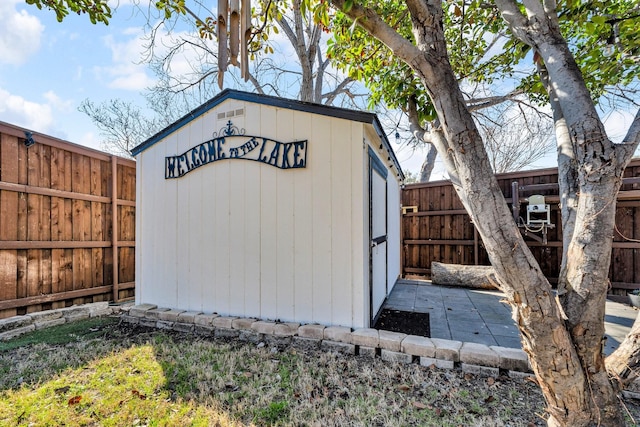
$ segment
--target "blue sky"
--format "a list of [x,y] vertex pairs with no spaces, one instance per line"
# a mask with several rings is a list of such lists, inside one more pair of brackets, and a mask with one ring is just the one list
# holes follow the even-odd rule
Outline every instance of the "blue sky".
[[[147,21],[132,3],[138,0],[112,0],[113,16],[109,25],[92,25],[86,15],[69,15],[62,23],[58,23],[53,12],[27,5],[24,0],[0,0],[0,88],[0,120],[42,133],[94,148],[100,148],[101,137],[98,130],[87,116],[76,109],[87,98],[97,104],[113,98],[120,98],[144,107],[146,102],[142,92],[154,84],[154,74],[143,64],[138,64],[144,49],[144,28]],[[618,141],[622,138],[635,113],[623,111],[607,117],[606,123],[612,137]],[[421,150],[414,151],[405,147],[397,150],[397,154],[405,170],[418,171],[424,155]],[[536,164],[540,167],[553,166],[555,154],[551,153],[549,157]],[[188,67],[188,58],[182,58],[175,63],[176,71]],[[436,179],[444,177],[440,167],[434,173]]]
[[69,15],[62,23],[57,23],[54,13],[28,5],[22,0],[1,0],[0,5],[0,63],[0,120],[98,149],[100,138],[97,130],[87,116],[76,109],[86,97],[97,103],[112,98],[122,98],[142,105],[146,105],[141,92],[153,82],[153,75],[142,65],[136,65],[143,50],[141,37],[145,21],[126,0],[120,0],[109,26],[91,24],[86,16]]

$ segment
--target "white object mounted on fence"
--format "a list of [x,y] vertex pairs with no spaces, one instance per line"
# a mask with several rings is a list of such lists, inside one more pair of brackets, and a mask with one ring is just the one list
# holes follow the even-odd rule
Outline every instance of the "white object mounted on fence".
[[532,195],[527,199],[528,203],[527,210],[527,225],[531,227],[532,226],[536,226],[547,225],[551,224],[550,215],[550,205],[545,203],[545,197],[542,195]]

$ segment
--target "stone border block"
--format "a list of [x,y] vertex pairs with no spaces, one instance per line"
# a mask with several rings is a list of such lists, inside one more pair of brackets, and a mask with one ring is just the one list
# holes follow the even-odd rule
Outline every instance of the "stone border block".
[[211,326],[201,325],[198,324],[194,324],[194,332],[197,334],[207,336],[213,336],[214,334],[215,328]]
[[389,350],[385,349],[381,349],[381,359],[387,362],[397,363],[408,364],[412,363],[413,359],[412,355],[404,353]]
[[254,321],[250,326],[251,329],[256,332],[262,334],[267,334],[271,335],[274,334],[275,329],[276,325],[275,322],[263,321]]
[[212,323],[215,318],[219,317],[219,315],[217,314],[200,314],[195,316],[194,320],[194,324],[198,326],[209,327],[213,329],[213,325]]
[[363,356],[361,357],[375,358],[376,356],[377,349],[373,347],[361,346],[359,346],[358,353],[358,355]]
[[284,336],[266,335],[261,336],[269,347],[277,347],[278,349],[282,349],[286,348],[291,345],[292,340],[292,336]]
[[31,324],[33,320],[31,316],[27,315],[23,315],[19,316],[15,316],[4,319],[0,319],[0,332],[5,331],[11,330],[25,326]]
[[389,331],[381,330],[379,332],[379,348],[395,352],[401,352],[401,346],[402,342],[407,336],[407,334]]
[[66,323],[67,322],[65,318],[59,317],[61,318],[56,318],[34,322],[35,329],[38,330],[61,325]]
[[351,333],[351,342],[356,345],[371,347],[379,347],[379,332],[377,329],[369,328],[362,328],[358,329]]
[[497,353],[492,350],[489,346],[482,344],[468,342],[464,342],[459,351],[459,361],[471,365],[480,365],[494,368],[498,368],[500,365],[500,358]]
[[158,320],[156,323],[158,329],[166,330],[170,330],[173,329],[174,322],[162,320]]
[[99,317],[108,316],[113,314],[113,309],[110,307],[106,307],[106,308],[98,310],[90,310],[90,317],[92,318]]
[[112,314],[113,310],[109,305],[109,302],[104,301],[102,302],[98,302],[87,304],[89,308],[89,313],[91,318],[103,316]]
[[170,310],[158,313],[158,320],[160,320],[170,322],[174,322],[178,321],[178,317],[182,312],[183,314],[184,310],[180,310],[170,309]]
[[531,370],[530,364],[527,355],[524,350],[497,346],[493,346],[489,347],[499,356],[500,361],[499,367],[512,371],[530,372]]
[[428,357],[420,356],[419,362],[421,366],[429,367],[434,366],[436,365],[437,359],[436,359],[433,357]]
[[145,318],[139,318],[139,322],[138,323],[140,326],[152,328],[156,328],[157,322],[155,319],[152,319],[144,317]]
[[300,325],[299,323],[291,322],[286,322],[284,323],[278,323],[275,325],[273,334],[278,337],[289,337],[294,336],[297,332]]
[[297,334],[301,337],[315,339],[320,340],[324,339],[324,334],[325,326],[317,324],[307,324],[305,325],[301,325],[298,329]]
[[173,330],[180,332],[184,332],[188,333],[193,331],[194,329],[194,325],[193,323],[179,322],[175,322],[173,325]]
[[35,330],[35,325],[31,324],[12,329],[5,332],[0,333],[0,341],[6,341],[19,336]]
[[436,368],[440,369],[444,369],[451,370],[455,368],[455,362],[446,360],[439,359],[435,359],[435,364]]
[[139,304],[141,305],[136,305],[129,310],[129,315],[133,317],[143,317],[145,316],[147,311],[157,308],[157,305],[149,304]]
[[193,324],[195,320],[196,316],[203,314],[202,312],[190,311],[185,311],[187,312],[183,312],[178,315],[177,322],[182,323],[188,323]]
[[435,368],[440,369],[444,369],[451,370],[455,368],[455,362],[451,361],[434,358],[428,357],[420,357],[420,365],[427,367],[435,366]]
[[60,309],[61,314],[68,322],[73,321],[82,320],[86,319],[90,317],[90,309],[85,305],[79,305],[77,306],[73,306]]
[[62,318],[64,314],[59,310],[46,310],[48,311],[37,312],[26,315],[31,318],[34,323],[39,323]]
[[264,335],[250,329],[234,329],[239,332],[238,339],[242,341],[251,342],[249,343],[257,344],[261,342],[264,336]]
[[474,374],[487,377],[492,377],[497,378],[499,375],[499,368],[495,367],[484,366],[465,363],[461,363],[461,368],[463,372]]
[[321,340],[313,338],[304,337],[298,336],[293,336],[291,342],[293,347],[300,350],[305,351],[312,351],[320,349]]
[[339,342],[327,340],[323,340],[321,344],[321,350],[328,352],[332,352],[342,354],[351,355],[355,355],[355,345],[349,343]]
[[116,311],[122,313],[129,313],[130,309],[134,307],[134,303],[132,302],[124,302],[126,303],[111,305],[115,312]]
[[253,318],[237,318],[232,321],[232,328],[234,329],[245,330],[251,330],[251,325],[257,321],[257,319]]
[[86,311],[78,311],[64,315],[64,319],[68,322],[73,322],[83,320],[90,318],[90,313],[87,309]]
[[324,328],[324,334],[323,339],[335,342],[338,342],[350,344],[352,343],[351,336],[351,328],[339,326],[333,326]]
[[221,327],[216,326],[214,332],[214,336],[217,338],[238,338],[240,334],[240,330]]
[[233,328],[232,323],[234,322],[232,321],[238,318],[234,317],[221,316],[212,320],[212,325],[216,328],[234,329]]
[[435,356],[436,350],[434,343],[429,338],[420,336],[413,335],[409,335],[401,342],[401,351],[405,353],[417,356],[432,358],[436,357]]
[[138,324],[140,320],[140,318],[138,317],[131,316],[127,314],[123,314],[121,317],[121,320],[132,325]]
[[442,339],[436,338],[430,338],[435,347],[436,351],[435,355],[436,359],[455,362],[459,362],[459,351],[462,345],[462,342]]
[[145,314],[145,317],[149,319],[153,319],[158,320],[160,319],[160,314],[166,312],[171,311],[169,310],[171,309],[167,308],[158,307],[158,308],[148,310]]

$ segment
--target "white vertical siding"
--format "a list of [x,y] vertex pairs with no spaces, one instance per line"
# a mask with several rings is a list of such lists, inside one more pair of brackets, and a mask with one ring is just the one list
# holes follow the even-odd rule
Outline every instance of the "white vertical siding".
[[[293,243],[294,253],[294,275],[293,279],[295,287],[294,294],[295,319],[314,319],[313,303],[314,287],[313,275],[314,267],[313,239],[314,235],[313,218],[313,200],[314,188],[312,184],[311,168],[297,171],[293,184],[293,191],[295,195],[293,210],[293,219],[294,239]],[[295,111],[293,121],[294,129],[293,140],[300,140],[308,139],[309,148],[306,159],[310,160],[315,153],[310,144],[323,143],[322,141],[318,142],[310,136],[309,131],[312,127],[312,115]]]
[[330,262],[332,270],[331,287],[331,317],[334,324],[345,325],[352,325],[352,294],[351,290],[352,274],[351,275],[352,261],[351,255],[353,244],[351,240],[352,216],[352,193],[351,180],[353,175],[351,149],[351,125],[357,124],[344,120],[335,120],[331,128],[331,167],[327,169],[330,174],[330,184],[328,188],[331,196],[331,246],[332,250]]
[[[138,155],[138,279],[137,303],[152,303],[160,306],[242,316],[360,327],[368,324],[368,187],[366,151],[363,139],[367,125],[347,120],[234,100],[228,100]],[[164,179],[165,156],[178,155],[211,138],[213,132],[219,132],[229,119],[247,135],[260,136],[284,142],[307,139],[307,168],[282,170],[261,163],[244,160],[221,160],[198,168],[178,179]],[[217,120],[217,113],[244,108],[244,115]]]
[[339,177],[331,177],[331,146],[330,139],[331,119],[324,116],[313,116],[309,144],[307,155],[307,168],[313,168],[311,184],[312,198],[312,209],[311,213],[313,234],[312,239],[313,243],[312,252],[314,257],[311,278],[313,285],[313,293],[312,297],[313,305],[312,315],[314,319],[331,319],[332,285],[332,267],[331,263],[332,239],[332,231],[331,216],[332,210],[331,187],[331,180]]
[[[294,272],[297,267],[294,261],[294,200],[295,196],[294,189],[294,182],[301,170],[293,170],[277,171],[276,178],[276,186],[277,190],[276,201],[277,210],[275,239],[277,243],[276,251],[278,255],[276,267],[277,273],[276,285],[278,298],[276,319],[295,319],[294,303],[295,297]],[[294,111],[286,109],[277,109],[276,122],[277,120],[276,139],[283,142],[289,142],[294,139],[293,134]]]
[[[276,233],[277,216],[278,212],[277,199],[278,194],[277,181],[277,175],[280,171],[271,166],[259,165],[261,169],[261,178],[260,182],[262,198],[260,208],[259,220],[261,224],[261,256],[260,273],[261,318],[276,319],[278,306],[277,271],[278,259]],[[277,116],[276,109],[260,107],[259,121],[256,127],[249,126],[248,133],[266,137],[276,138],[276,122]]]
[[[262,260],[261,245],[262,236],[260,214],[263,201],[267,196],[262,194],[261,181],[262,166],[256,163],[247,161],[237,161],[245,166],[246,177],[244,190],[245,210],[243,217],[245,221],[244,234],[244,285],[243,283],[245,313],[250,316],[262,317],[261,284],[261,264]],[[253,104],[245,104],[244,124],[241,128],[247,128],[250,123],[255,123],[260,116],[260,106]],[[247,133],[261,134],[261,129],[260,132],[247,131]],[[235,120],[240,123],[239,117]]]
[[368,281],[369,262],[368,249],[369,245],[368,236],[368,183],[366,161],[367,152],[364,137],[364,126],[357,123],[352,123],[351,130],[351,236],[352,245],[350,249],[352,270],[351,287],[352,320],[351,327],[363,327],[368,326],[368,306],[369,302]]

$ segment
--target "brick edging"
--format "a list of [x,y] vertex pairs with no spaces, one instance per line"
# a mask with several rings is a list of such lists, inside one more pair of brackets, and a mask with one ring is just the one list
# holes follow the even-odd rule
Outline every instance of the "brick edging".
[[108,302],[97,302],[63,308],[31,313],[29,314],[0,319],[0,341],[6,341],[32,331],[60,325],[70,322],[117,313],[122,309],[127,309],[127,306],[110,306]]
[[368,328],[353,330],[349,327],[267,321],[258,319],[234,317],[157,307],[151,304],[111,306],[106,301],[0,319],[0,341],[5,341],[25,333],[78,320],[120,313],[123,321],[144,326],[223,338],[233,338],[258,344],[265,341],[268,345],[291,346],[302,350],[313,349],[367,357],[379,357],[386,361],[404,363],[418,363],[424,366],[434,365],[442,369],[453,369],[458,367],[467,372],[496,377],[504,370],[512,377],[522,377],[531,375],[531,368],[525,352],[519,349],[417,336]]
[[253,318],[245,318],[163,308],[150,304],[142,304],[131,307],[127,311],[123,310],[122,319],[126,322],[143,326],[192,333],[220,338],[233,338],[254,343],[266,342],[270,345],[291,346],[301,349],[317,349],[351,355],[379,357],[386,361],[405,363],[419,363],[424,366],[434,365],[439,368],[452,369],[459,367],[466,372],[497,377],[502,369],[512,377],[530,376],[532,371],[526,353],[519,349],[417,336],[368,328],[364,328],[353,330],[349,327],[267,321]]

